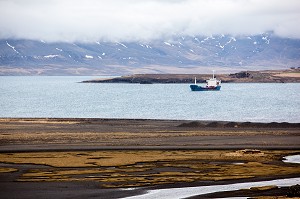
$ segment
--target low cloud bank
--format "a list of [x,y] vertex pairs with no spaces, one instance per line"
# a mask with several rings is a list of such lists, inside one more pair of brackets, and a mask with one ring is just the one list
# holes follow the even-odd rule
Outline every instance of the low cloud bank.
[[271,31],[278,36],[285,37],[296,38],[300,39],[300,0],[248,0],[147,0],[85,0],[87,1],[76,0],[0,0],[0,39],[15,38],[19,38],[41,40],[52,42],[59,41],[71,42],[78,41],[84,42],[105,41],[145,41],[162,38],[169,38],[173,36],[184,36],[203,35],[208,36],[216,34],[245,35],[259,34],[264,32]]

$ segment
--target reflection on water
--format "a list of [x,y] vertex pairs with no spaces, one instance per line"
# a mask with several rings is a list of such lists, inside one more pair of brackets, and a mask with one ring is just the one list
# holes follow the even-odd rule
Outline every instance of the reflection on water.
[[135,196],[125,198],[128,199],[154,199],[158,198],[171,199],[175,199],[186,198],[199,195],[212,193],[216,192],[231,191],[242,189],[248,189],[252,187],[275,185],[280,187],[285,186],[290,186],[295,185],[300,183],[300,178],[291,178],[289,179],[281,179],[268,181],[254,182],[241,183],[222,185],[205,186],[193,187],[177,188],[165,189],[151,190],[146,193],[146,194]]
[[290,155],[292,156],[288,156],[284,157],[284,158],[283,162],[290,163],[296,163],[300,164],[300,155]]

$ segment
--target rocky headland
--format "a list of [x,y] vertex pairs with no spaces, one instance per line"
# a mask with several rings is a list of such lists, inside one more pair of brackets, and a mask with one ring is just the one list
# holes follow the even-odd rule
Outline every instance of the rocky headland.
[[[227,74],[216,74],[215,76],[220,79],[225,83],[300,83],[300,68],[294,68],[296,69],[280,70],[253,71],[242,71],[237,73]],[[207,79],[211,78],[211,74],[133,74],[135,75],[124,76],[112,78],[105,78],[83,81],[83,83],[138,83],[142,84],[165,83],[194,83],[195,76],[198,83],[204,83]]]

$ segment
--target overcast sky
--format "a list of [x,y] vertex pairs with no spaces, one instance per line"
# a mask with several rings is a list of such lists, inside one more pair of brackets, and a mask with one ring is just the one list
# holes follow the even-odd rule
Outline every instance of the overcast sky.
[[209,36],[215,34],[248,35],[262,33],[268,31],[274,31],[275,34],[282,37],[300,38],[300,0],[0,0],[0,38],[18,38],[35,39],[47,41],[81,41],[90,42],[106,40],[107,41],[130,41],[158,39],[162,37],[167,38],[177,35],[181,36],[188,35],[204,35]]

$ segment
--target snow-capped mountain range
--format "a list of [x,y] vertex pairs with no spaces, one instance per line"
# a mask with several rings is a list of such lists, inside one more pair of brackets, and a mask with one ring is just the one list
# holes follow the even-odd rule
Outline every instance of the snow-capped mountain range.
[[170,39],[157,40],[149,42],[108,42],[98,41],[90,43],[67,43],[61,42],[51,43],[43,41],[10,39],[0,40],[0,75],[120,75],[136,73],[195,73],[202,72],[207,69],[216,68],[220,70],[265,69],[274,69],[296,67],[300,67],[300,39],[281,38],[269,33],[253,36],[241,36],[219,35],[207,37],[199,36],[174,37]]

